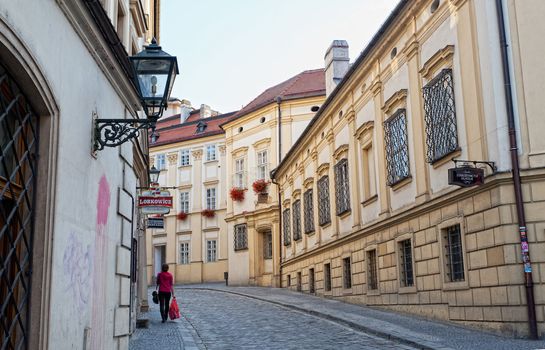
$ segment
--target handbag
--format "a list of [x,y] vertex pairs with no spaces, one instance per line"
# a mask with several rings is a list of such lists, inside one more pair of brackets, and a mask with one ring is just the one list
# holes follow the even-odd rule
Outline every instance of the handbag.
[[173,298],[170,305],[169,312],[169,316],[171,320],[173,320],[179,318],[180,318],[180,314],[179,307],[178,305],[175,297],[173,297]]
[[159,304],[158,295],[157,291],[153,291],[152,294],[152,299],[155,304],[158,304],[158,302]]

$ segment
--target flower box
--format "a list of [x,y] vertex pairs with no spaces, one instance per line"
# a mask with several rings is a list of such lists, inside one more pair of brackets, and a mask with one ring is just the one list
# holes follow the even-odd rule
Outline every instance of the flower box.
[[201,215],[208,218],[211,218],[215,216],[215,211],[211,209],[205,209],[201,211]]
[[185,221],[187,218],[188,214],[185,212],[182,211],[177,214],[177,219],[181,221]]
[[262,179],[260,179],[253,182],[252,187],[254,191],[256,194],[263,193],[267,193],[267,190],[269,182]]
[[236,187],[232,187],[230,191],[230,196],[233,201],[243,202],[241,201],[243,201],[245,197],[244,193],[244,189]]

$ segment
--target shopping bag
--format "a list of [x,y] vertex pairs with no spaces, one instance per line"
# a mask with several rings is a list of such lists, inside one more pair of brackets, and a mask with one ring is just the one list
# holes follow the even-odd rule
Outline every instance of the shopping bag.
[[169,312],[169,316],[171,320],[177,319],[180,318],[180,313],[178,305],[175,297],[173,297],[173,298],[170,305]]
[[157,292],[155,291],[153,291],[152,294],[152,299],[155,304],[158,304],[159,303],[158,296]]

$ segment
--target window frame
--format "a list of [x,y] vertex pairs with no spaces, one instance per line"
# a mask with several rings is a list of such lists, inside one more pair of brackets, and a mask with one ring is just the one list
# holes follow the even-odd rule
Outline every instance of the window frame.
[[[207,256],[206,254],[207,259],[206,261],[207,263],[216,262],[218,261],[217,252],[217,239],[208,239],[206,240]],[[213,257],[213,259],[210,258]]]
[[[191,164],[191,153],[190,149],[181,149],[179,153],[179,157],[180,161],[179,166],[190,166]],[[188,161],[184,162],[184,160],[186,157]]]
[[234,251],[248,250],[248,241],[247,224],[243,223],[245,224],[240,224],[234,225]]
[[[206,208],[212,210],[216,210],[217,208],[217,192],[216,187],[210,187],[206,188]],[[212,194],[213,191],[213,196]]]
[[376,247],[366,250],[366,266],[367,276],[366,283],[368,291],[377,292],[379,291],[379,284],[378,261],[378,251]]
[[399,256],[399,274],[400,288],[410,288],[415,287],[414,262],[413,261],[413,244],[411,238],[406,238],[397,241]]
[[348,290],[352,288],[353,281],[352,280],[352,263],[351,258],[350,256],[346,256],[342,258],[342,283],[343,289]]
[[[191,264],[190,257],[190,241],[183,241],[179,242],[179,259],[180,257],[179,264],[182,265],[187,265]],[[187,250],[182,249],[182,245],[183,246],[187,246]],[[185,252],[185,256],[186,260],[184,260],[184,254]]]
[[161,154],[157,154],[155,157],[156,161],[155,163],[157,170],[162,171],[167,169],[166,162],[166,154],[162,153]]
[[325,263],[324,264],[324,273],[323,277],[324,281],[324,292],[331,292],[332,290],[332,286],[331,267],[331,263],[329,262]]
[[291,244],[291,233],[290,228],[291,224],[290,207],[283,209],[282,218],[283,238],[284,242],[284,246],[290,246]]
[[317,181],[318,197],[319,222],[319,226],[325,226],[331,223],[331,216],[329,182],[329,175],[324,175]]
[[303,196],[304,206],[303,204],[304,216],[304,233],[308,235],[315,232],[314,217],[313,194],[313,189],[309,188],[304,192]]
[[215,161],[217,160],[217,156],[216,145],[214,144],[210,145],[206,145],[206,161],[208,162]]
[[245,157],[242,157],[235,159],[235,182],[234,187],[241,188],[246,188],[245,179]]
[[301,202],[299,198],[292,203],[292,228],[293,232],[292,236],[294,241],[298,241],[302,239],[301,220]]
[[263,250],[263,256],[265,260],[267,260],[272,259],[273,251],[273,245],[272,232],[268,230],[263,236],[264,245]]
[[[179,198],[179,202],[180,206],[179,211],[186,213],[189,213],[190,211],[191,204],[190,201],[190,192],[188,191],[181,191],[180,194]],[[187,206],[186,210],[184,210],[184,207]],[[185,194],[187,198],[184,199],[184,198]]]
[[349,178],[348,159],[344,158],[337,162],[334,167],[335,181],[335,191],[336,213],[337,216],[341,216],[346,213],[351,211],[350,195],[349,184]]
[[257,170],[256,175],[257,179],[266,180],[270,179],[269,178],[268,169],[268,150],[262,150],[257,152],[256,156],[257,160]]
[[[408,125],[408,120],[405,108],[400,108],[387,119],[383,123],[384,129],[387,175],[387,185],[392,187],[406,179],[411,177],[410,164]],[[394,130],[393,127],[398,127],[400,130]],[[395,124],[397,123],[401,123],[401,125]],[[399,139],[395,139],[396,135]]]

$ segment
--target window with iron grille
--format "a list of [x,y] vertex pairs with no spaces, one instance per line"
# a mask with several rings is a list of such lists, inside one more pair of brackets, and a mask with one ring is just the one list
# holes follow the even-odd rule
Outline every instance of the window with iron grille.
[[305,234],[313,233],[315,229],[314,225],[314,221],[313,198],[313,191],[314,190],[310,189],[304,193],[304,226]]
[[183,242],[181,243],[180,244],[180,264],[188,264],[190,263],[189,254],[189,242]]
[[351,263],[351,261],[350,256],[345,258],[343,258],[343,288],[348,289],[352,287]]
[[190,202],[189,201],[189,192],[181,192],[180,195],[180,211],[185,213],[189,213]]
[[400,282],[402,287],[408,287],[414,285],[414,280],[412,258],[412,248],[410,239],[406,239],[398,243],[399,244],[400,260]]
[[367,286],[368,290],[374,290],[378,289],[378,280],[377,263],[376,249],[372,249],[374,250],[367,251]]
[[234,239],[234,251],[247,249],[247,225],[245,224],[234,225],[235,232]]
[[234,187],[240,188],[244,188],[246,187],[244,173],[244,158],[240,158],[235,160],[235,174]]
[[291,275],[287,275],[287,285],[288,287],[291,286]]
[[329,189],[329,181],[328,176],[324,176],[317,181],[318,194],[318,199],[319,221],[319,225],[322,226],[327,224],[331,222],[330,206]]
[[213,262],[217,261],[217,241],[215,240],[207,240],[207,262]]
[[324,290],[327,291],[331,291],[331,267],[330,263],[326,263],[328,264],[324,264]]
[[444,243],[446,243],[445,250],[447,269],[447,281],[450,282],[465,281],[464,272],[464,267],[462,245],[462,240],[460,228],[460,225],[454,225],[443,230],[444,239]]
[[301,204],[300,200],[296,200],[293,204],[292,208],[293,212],[293,240],[296,241],[301,239],[302,238],[301,231]]
[[283,225],[283,229],[284,245],[288,247],[291,243],[290,221],[290,209],[285,209],[283,212],[283,219],[282,217]]
[[156,155],[156,168],[159,170],[165,170],[166,168],[166,159],[165,154],[160,154]]
[[457,127],[452,69],[444,69],[423,88],[427,153],[427,162],[432,163],[442,158],[452,152],[458,150]]
[[185,149],[180,151],[180,166],[186,166],[190,165],[190,151],[189,149]]
[[[29,332],[29,298],[31,294],[30,281],[34,238],[34,199],[37,170],[39,120],[16,83],[0,64],[0,224],[1,228],[0,237],[0,349],[25,349]],[[70,254],[70,264],[75,265],[82,263],[75,254]]]
[[313,294],[314,292],[315,294],[315,275],[314,268],[310,268],[309,271],[309,293]]
[[348,163],[347,159],[341,159],[335,166],[335,179],[336,201],[336,211],[337,215],[341,215],[349,211],[350,211],[350,201],[349,184]]
[[408,145],[407,128],[406,113],[405,109],[400,109],[384,122],[385,144],[386,149],[387,171],[387,183],[390,187],[410,176],[409,161]]
[[272,232],[266,232],[264,235],[264,259],[272,259],[273,245],[272,236]]
[[301,272],[297,272],[297,291],[302,291],[302,279]]
[[268,152],[265,150],[257,153],[257,179],[267,180],[269,179],[268,164]]
[[215,210],[216,208],[216,188],[207,188],[206,191],[206,201],[207,209]]

